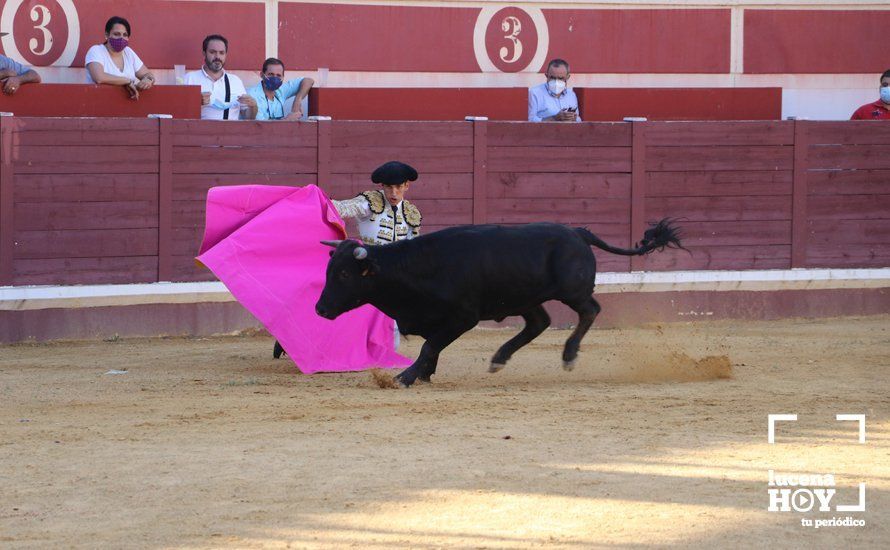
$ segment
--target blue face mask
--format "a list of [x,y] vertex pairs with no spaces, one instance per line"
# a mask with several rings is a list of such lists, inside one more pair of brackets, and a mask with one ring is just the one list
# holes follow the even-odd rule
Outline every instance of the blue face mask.
[[275,76],[263,76],[263,83],[265,88],[271,91],[274,91],[280,88],[284,81],[280,78]]
[[882,86],[880,89],[880,97],[881,101],[887,104],[890,104],[890,86]]
[[239,108],[240,106],[239,102],[235,101],[225,102],[218,99],[213,99],[209,106],[222,110],[226,110],[232,108]]

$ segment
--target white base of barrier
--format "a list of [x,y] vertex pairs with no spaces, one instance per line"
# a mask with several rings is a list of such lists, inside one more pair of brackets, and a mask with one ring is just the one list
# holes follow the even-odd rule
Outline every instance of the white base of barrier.
[[[597,274],[596,294],[612,293],[704,291],[765,291],[884,288],[890,287],[890,268],[867,269],[802,269],[780,270],[637,272],[626,273],[606,272]],[[81,308],[140,305],[147,304],[185,304],[235,301],[233,297],[221,282],[184,282],[178,283],[160,282],[154,283],[105,285],[0,287],[0,311],[17,311],[62,308]]]

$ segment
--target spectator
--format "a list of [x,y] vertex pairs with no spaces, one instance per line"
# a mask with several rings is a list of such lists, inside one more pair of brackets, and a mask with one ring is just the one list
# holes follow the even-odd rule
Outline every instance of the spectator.
[[852,115],[851,120],[867,120],[890,119],[890,69],[881,74],[879,88],[880,96],[879,100],[859,107]]
[[572,122],[581,120],[578,111],[578,100],[572,89],[567,86],[570,76],[568,63],[564,60],[556,58],[548,63],[546,74],[546,82],[529,89],[528,102],[528,120],[533,122],[550,121]]
[[233,74],[229,74],[224,70],[228,48],[228,40],[222,36],[214,34],[206,37],[203,42],[204,64],[200,70],[188,73],[185,77],[185,85],[200,85],[202,90],[202,119],[224,120],[255,119],[257,112],[257,103],[247,92],[240,78]]
[[105,43],[93,46],[87,51],[85,62],[88,83],[115,85],[124,87],[133,99],[138,99],[140,91],[149,90],[156,80],[151,72],[142,62],[136,53],[128,46],[131,29],[129,22],[122,17],[114,16],[107,21],[105,27]]
[[[303,115],[301,103],[315,82],[310,78],[299,78],[285,82],[283,81],[285,70],[284,63],[276,58],[269,58],[264,61],[261,73],[262,81],[247,91],[254,98],[257,104],[256,120],[299,120]],[[293,98],[293,105],[290,113],[286,115],[284,104],[289,98]]]

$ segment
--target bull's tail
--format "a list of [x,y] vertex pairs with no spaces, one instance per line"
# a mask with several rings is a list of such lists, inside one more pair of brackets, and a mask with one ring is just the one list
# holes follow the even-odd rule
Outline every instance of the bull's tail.
[[686,249],[681,245],[679,228],[673,225],[673,220],[666,218],[648,228],[645,232],[642,240],[631,249],[618,248],[608,244],[585,228],[575,228],[576,232],[590,245],[595,246],[610,253],[627,256],[634,256],[647,254],[655,250],[662,250],[666,248]]

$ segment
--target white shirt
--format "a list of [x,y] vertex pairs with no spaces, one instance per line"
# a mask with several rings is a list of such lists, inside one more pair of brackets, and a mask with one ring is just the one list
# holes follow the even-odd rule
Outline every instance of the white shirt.
[[[191,72],[186,74],[184,84],[189,85],[200,85],[202,93],[211,92],[210,104],[202,106],[201,119],[222,120],[225,110],[212,106],[213,102],[225,103],[225,78],[227,74],[230,84],[230,102],[237,102],[239,96],[246,94],[246,90],[241,80],[238,76],[224,72],[222,77],[217,80],[213,80],[202,67],[200,70]],[[240,105],[235,105],[228,109],[229,113],[229,120],[238,120],[240,116]]]
[[[136,80],[136,73],[143,68],[143,63],[136,53],[130,47],[126,47],[123,51],[124,66],[123,71],[119,69],[112,59],[105,45],[101,44],[89,47],[85,59],[85,68],[93,61],[100,64],[106,74],[118,77],[125,77],[131,80]],[[87,83],[95,83],[87,69],[86,73]]]
[[571,88],[567,88],[558,97],[550,93],[546,82],[529,89],[528,98],[528,120],[532,122],[540,122],[545,118],[552,117],[564,109],[571,107],[575,109],[577,114],[576,119],[577,123],[581,121],[580,114],[578,111],[578,100],[576,95]]

